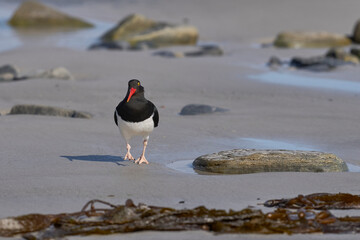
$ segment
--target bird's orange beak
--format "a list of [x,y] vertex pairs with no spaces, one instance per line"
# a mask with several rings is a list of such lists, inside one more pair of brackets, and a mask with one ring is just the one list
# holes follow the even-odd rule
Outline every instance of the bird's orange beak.
[[132,88],[131,87],[130,91],[127,101],[128,103],[129,101],[132,96],[136,91],[136,89]]

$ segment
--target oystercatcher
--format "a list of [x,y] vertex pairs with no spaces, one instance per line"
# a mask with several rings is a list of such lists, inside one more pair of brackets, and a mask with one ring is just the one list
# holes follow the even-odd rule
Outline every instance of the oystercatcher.
[[[126,146],[127,152],[123,160],[135,160],[135,163],[141,164],[144,163],[149,164],[145,157],[145,152],[149,137],[149,135],[158,124],[159,120],[159,116],[158,111],[155,105],[150,101],[145,98],[144,93],[144,88],[141,84],[139,80],[133,79],[128,82],[128,88],[127,93],[125,97],[118,105],[114,113],[114,120],[116,124],[119,128],[121,134],[126,142]],[[143,151],[140,157],[136,161],[133,157],[130,152],[131,147],[128,140],[135,136],[143,136]]]

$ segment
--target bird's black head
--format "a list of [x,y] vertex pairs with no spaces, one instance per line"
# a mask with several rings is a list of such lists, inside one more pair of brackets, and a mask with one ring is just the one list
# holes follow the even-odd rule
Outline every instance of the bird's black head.
[[132,96],[140,95],[144,95],[144,89],[139,80],[135,79],[133,79],[128,82],[127,103],[128,102],[129,102]]

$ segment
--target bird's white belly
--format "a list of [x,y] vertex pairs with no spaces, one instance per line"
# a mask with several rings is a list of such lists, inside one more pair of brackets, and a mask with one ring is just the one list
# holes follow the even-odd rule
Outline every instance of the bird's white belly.
[[122,120],[120,116],[116,116],[118,117],[118,124],[120,131],[124,138],[128,140],[134,136],[143,136],[144,138],[148,137],[151,132],[153,131],[154,127],[153,115],[152,115],[147,119],[141,122],[127,122],[123,120]]

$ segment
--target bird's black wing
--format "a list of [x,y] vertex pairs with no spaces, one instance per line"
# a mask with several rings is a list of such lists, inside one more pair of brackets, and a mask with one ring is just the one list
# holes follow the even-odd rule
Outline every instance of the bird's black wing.
[[118,124],[118,122],[116,110],[114,112],[114,120],[116,124],[117,126]]
[[157,109],[155,105],[154,108],[154,116],[153,114],[154,127],[157,127],[159,122],[159,114]]

